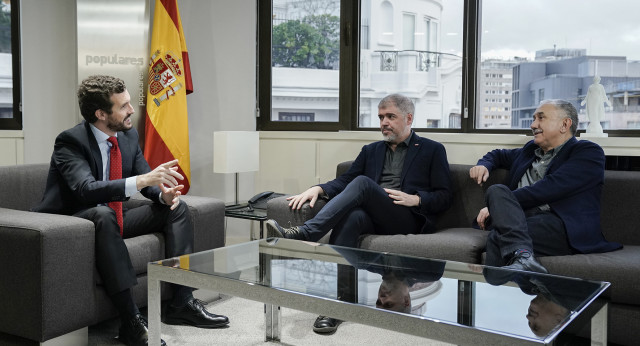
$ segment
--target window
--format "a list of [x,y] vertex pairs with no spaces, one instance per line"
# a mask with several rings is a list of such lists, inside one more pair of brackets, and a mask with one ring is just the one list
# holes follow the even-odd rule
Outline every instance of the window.
[[[599,6],[576,14],[575,1],[569,0],[482,0],[481,4],[480,55],[480,66],[492,66],[506,92],[511,91],[511,98],[515,100],[511,112],[511,128],[528,128],[530,121],[524,121],[532,113],[539,101],[552,98],[565,99],[573,103],[578,110],[580,121],[586,123],[588,119],[585,109],[581,104],[595,76],[600,76],[608,98],[613,107],[606,107],[603,122],[613,130],[631,129],[640,119],[640,109],[625,108],[625,92],[628,98],[640,98],[640,46],[627,40],[632,37],[637,41],[634,31],[637,24],[637,11],[640,7],[637,2],[622,0],[611,0],[603,7]],[[544,23],[539,22],[539,18],[545,18]]]
[[[380,5],[379,17],[380,29],[378,37],[379,44],[386,45],[392,45],[394,37],[393,14],[394,16],[393,5],[388,1],[383,1]],[[367,9],[371,12],[371,4],[372,3],[368,2],[363,5],[363,9]]]
[[302,112],[279,112],[278,115],[278,120],[281,121],[292,121],[309,122],[313,122],[315,118],[315,114],[314,113]]
[[630,128],[636,129],[640,129],[640,121],[628,121],[627,123],[627,127]]
[[[394,10],[402,14],[402,29],[402,35],[393,35],[397,39],[390,45],[374,41],[367,44],[371,49],[361,49],[359,55],[361,68],[359,78],[359,115],[356,129],[378,128],[377,106],[381,98],[391,93],[401,93],[412,99],[416,107],[413,126],[420,129],[443,128],[461,129],[462,107],[462,63],[463,39],[462,34],[463,0],[454,0],[440,3],[419,1],[393,1]],[[362,0],[361,19],[370,18],[371,32],[384,30],[384,22],[374,21],[384,9],[375,5],[379,1],[371,0]],[[447,23],[448,36],[442,38],[442,49],[438,49],[437,22]],[[416,18],[426,18],[421,24],[423,28],[417,27]]]
[[22,119],[20,103],[20,79],[19,68],[20,64],[19,53],[19,12],[18,1],[4,0],[0,0],[0,130],[22,130]]
[[[433,1],[407,0],[262,0],[258,2],[259,14],[259,130],[369,130],[378,128],[377,102],[388,93],[399,92],[411,97],[416,105],[414,128],[422,131],[459,132],[499,132],[528,133],[532,114],[540,100],[547,98],[569,99],[578,108],[581,124],[588,121],[582,102],[595,75],[599,76],[611,103],[602,121],[610,135],[628,135],[640,122],[640,46],[634,43],[635,14],[640,5],[630,0],[612,0],[605,8],[588,10],[576,16],[574,3],[570,0],[463,0]],[[286,25],[306,44],[297,45],[282,39]],[[280,117],[280,113],[312,113],[313,117]],[[288,64],[281,57],[284,51],[296,61]],[[496,117],[484,117],[486,110]],[[545,18],[543,25],[538,18]]]
[[[429,34],[430,32],[430,38],[429,40],[430,44],[428,50],[433,51],[439,51],[438,40],[438,24],[435,20],[431,20]],[[462,10],[461,8],[457,10],[455,9],[448,10],[449,14],[450,15],[454,15],[458,12],[457,14],[462,15]],[[450,6],[454,3],[450,3],[449,6]],[[459,40],[463,37],[458,37]],[[453,32],[449,34],[454,34]],[[456,52],[455,50],[451,52]],[[455,36],[457,35],[452,35]]]
[[402,50],[415,50],[415,35],[416,31],[415,20],[415,14],[403,13],[403,39]]
[[272,31],[272,57],[271,68],[272,74],[271,111],[272,121],[308,121],[309,117],[291,116],[282,114],[293,114],[300,109],[309,111],[317,121],[330,122],[338,122],[339,94],[340,30],[340,2],[335,0],[315,1],[283,0],[285,1],[274,1]]
[[439,120],[437,119],[429,119],[431,120],[427,120],[427,128],[438,128]]
[[355,69],[349,57],[349,51],[341,48],[346,45],[359,42],[352,39],[352,32],[358,32],[358,28],[352,29],[348,36],[341,33],[341,23],[345,22],[343,9],[349,17],[352,10],[337,0],[316,0],[312,1],[292,0],[258,1],[260,24],[259,36],[259,63],[260,69],[258,91],[260,116],[259,123],[261,129],[303,129],[322,130],[336,130],[348,127],[346,113],[349,94],[344,94],[350,87],[344,83],[349,81],[348,74]]
[[431,18],[425,18],[424,22],[425,28],[424,34],[425,42],[425,50],[429,51],[434,50],[436,50],[435,47],[432,47],[431,34],[431,22],[432,22]]
[[[358,1],[348,0],[273,0],[258,2],[259,18],[259,124],[260,130],[329,130],[378,128],[377,103],[386,94],[400,92],[412,98],[416,104],[414,127],[424,129],[433,127],[461,129],[462,124],[462,65],[463,37],[462,14],[464,0],[448,1],[446,6],[436,3],[365,0]],[[438,22],[445,18],[450,18],[447,39],[439,38]],[[280,117],[281,113],[314,113],[312,122],[308,117]],[[428,22],[418,24],[415,18],[429,18]],[[441,41],[446,51],[437,51]],[[420,38],[423,32],[430,39]],[[314,51],[319,51],[325,54],[320,57]]]

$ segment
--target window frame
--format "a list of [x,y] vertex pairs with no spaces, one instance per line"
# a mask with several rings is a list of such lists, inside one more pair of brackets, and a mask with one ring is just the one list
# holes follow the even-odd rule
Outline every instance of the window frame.
[[[341,35],[340,44],[339,111],[339,122],[283,122],[271,120],[271,58],[272,0],[257,1],[257,29],[258,33],[257,54],[257,98],[258,103],[256,129],[267,131],[378,131],[378,128],[366,128],[358,126],[359,105],[360,101],[359,97],[360,29],[361,0],[340,0]],[[477,94],[479,88],[480,50],[480,36],[482,24],[482,0],[464,0],[463,20],[462,109],[460,128],[413,128],[420,132],[453,133],[511,134],[531,134],[530,129],[484,129],[475,127],[476,119],[481,114],[478,99],[484,96]],[[640,129],[605,130],[610,137],[640,137]],[[582,129],[577,131],[576,136],[586,131]]]
[[22,130],[22,118],[21,95],[21,81],[20,68],[21,64],[20,53],[20,0],[11,0],[11,45],[12,53],[12,83],[13,87],[12,92],[13,98],[13,102],[12,106],[13,110],[13,118],[0,118],[0,130]]
[[[271,120],[271,109],[272,103],[271,99],[272,81],[271,65],[272,1],[257,1],[258,21],[257,28],[258,32],[257,55],[258,68],[257,75],[258,80],[257,87],[258,98],[257,119],[257,130],[310,131],[338,131],[352,128],[354,119],[357,127],[357,116],[352,119],[347,114],[357,114],[358,103],[348,101],[357,98],[359,86],[358,70],[352,66],[359,66],[359,45],[360,1],[340,0],[340,14],[341,22],[340,26],[339,101],[338,106],[340,119],[336,122],[284,122]],[[358,6],[351,6],[354,2]]]

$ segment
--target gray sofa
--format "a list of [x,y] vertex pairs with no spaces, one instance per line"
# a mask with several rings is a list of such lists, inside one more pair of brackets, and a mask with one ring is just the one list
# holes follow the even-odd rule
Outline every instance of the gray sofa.
[[[42,198],[49,164],[35,164],[0,167],[0,289],[0,345],[37,345],[41,343],[116,316],[117,314],[103,288],[95,267],[94,255],[94,226],[90,221],[70,216],[37,213],[28,211]],[[217,199],[186,195],[181,198],[189,205],[195,230],[194,236],[195,252],[224,246],[224,202]],[[138,283],[133,290],[134,299],[139,306],[147,306],[146,264],[164,258],[164,239],[160,232],[124,240],[138,276]],[[135,196],[125,204],[131,206],[151,202],[141,196]],[[171,293],[163,289],[163,294],[166,298]]]
[[[607,296],[610,300],[608,325],[609,341],[617,344],[628,345],[640,344],[640,291],[640,205],[640,172],[606,171],[602,200],[602,225],[605,238],[625,244],[623,249],[608,253],[565,256],[541,257],[540,261],[553,274],[612,282]],[[432,234],[406,235],[366,235],[361,237],[360,248],[470,263],[482,264],[487,232],[471,228],[472,221],[484,204],[484,191],[490,185],[504,182],[508,173],[505,169],[492,172],[488,182],[481,187],[469,178],[470,165],[450,164],[454,196],[451,208],[442,214],[437,221],[437,232]],[[278,198],[268,202],[267,215],[283,225],[299,225],[316,214],[322,207],[324,200],[311,210],[307,204],[299,211],[290,211],[284,198]],[[337,169],[338,176],[347,170],[352,162],[342,162]]]

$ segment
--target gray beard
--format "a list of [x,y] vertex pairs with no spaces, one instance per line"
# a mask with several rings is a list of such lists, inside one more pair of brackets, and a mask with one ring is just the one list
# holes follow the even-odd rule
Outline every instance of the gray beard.
[[398,137],[394,134],[390,134],[392,135],[384,136],[383,134],[383,140],[387,142],[392,142],[396,140],[397,138]]

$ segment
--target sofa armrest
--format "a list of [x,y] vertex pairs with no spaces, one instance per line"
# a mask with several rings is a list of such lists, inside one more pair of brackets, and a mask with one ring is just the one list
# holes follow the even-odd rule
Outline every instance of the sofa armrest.
[[192,219],[194,230],[194,252],[198,252],[225,246],[225,205],[223,201],[215,198],[198,196],[185,195],[180,197],[189,207]]
[[326,204],[327,200],[323,198],[319,198],[313,208],[309,207],[309,202],[304,203],[301,209],[297,210],[292,210],[289,206],[289,201],[285,200],[288,196],[273,198],[267,202],[267,217],[276,221],[281,225],[286,227],[302,225],[306,221],[314,217]]
[[34,340],[44,341],[83,327],[93,318],[95,248],[94,237],[94,226],[92,222],[77,217],[31,212],[0,208],[0,264],[0,311],[0,332],[11,334]]
[[[225,246],[224,211],[225,207],[224,202],[216,198],[187,195],[183,195],[179,198],[188,204],[194,228],[194,252],[202,251]],[[129,208],[133,208],[152,203],[154,203],[139,193],[137,193],[130,198],[124,205]]]

